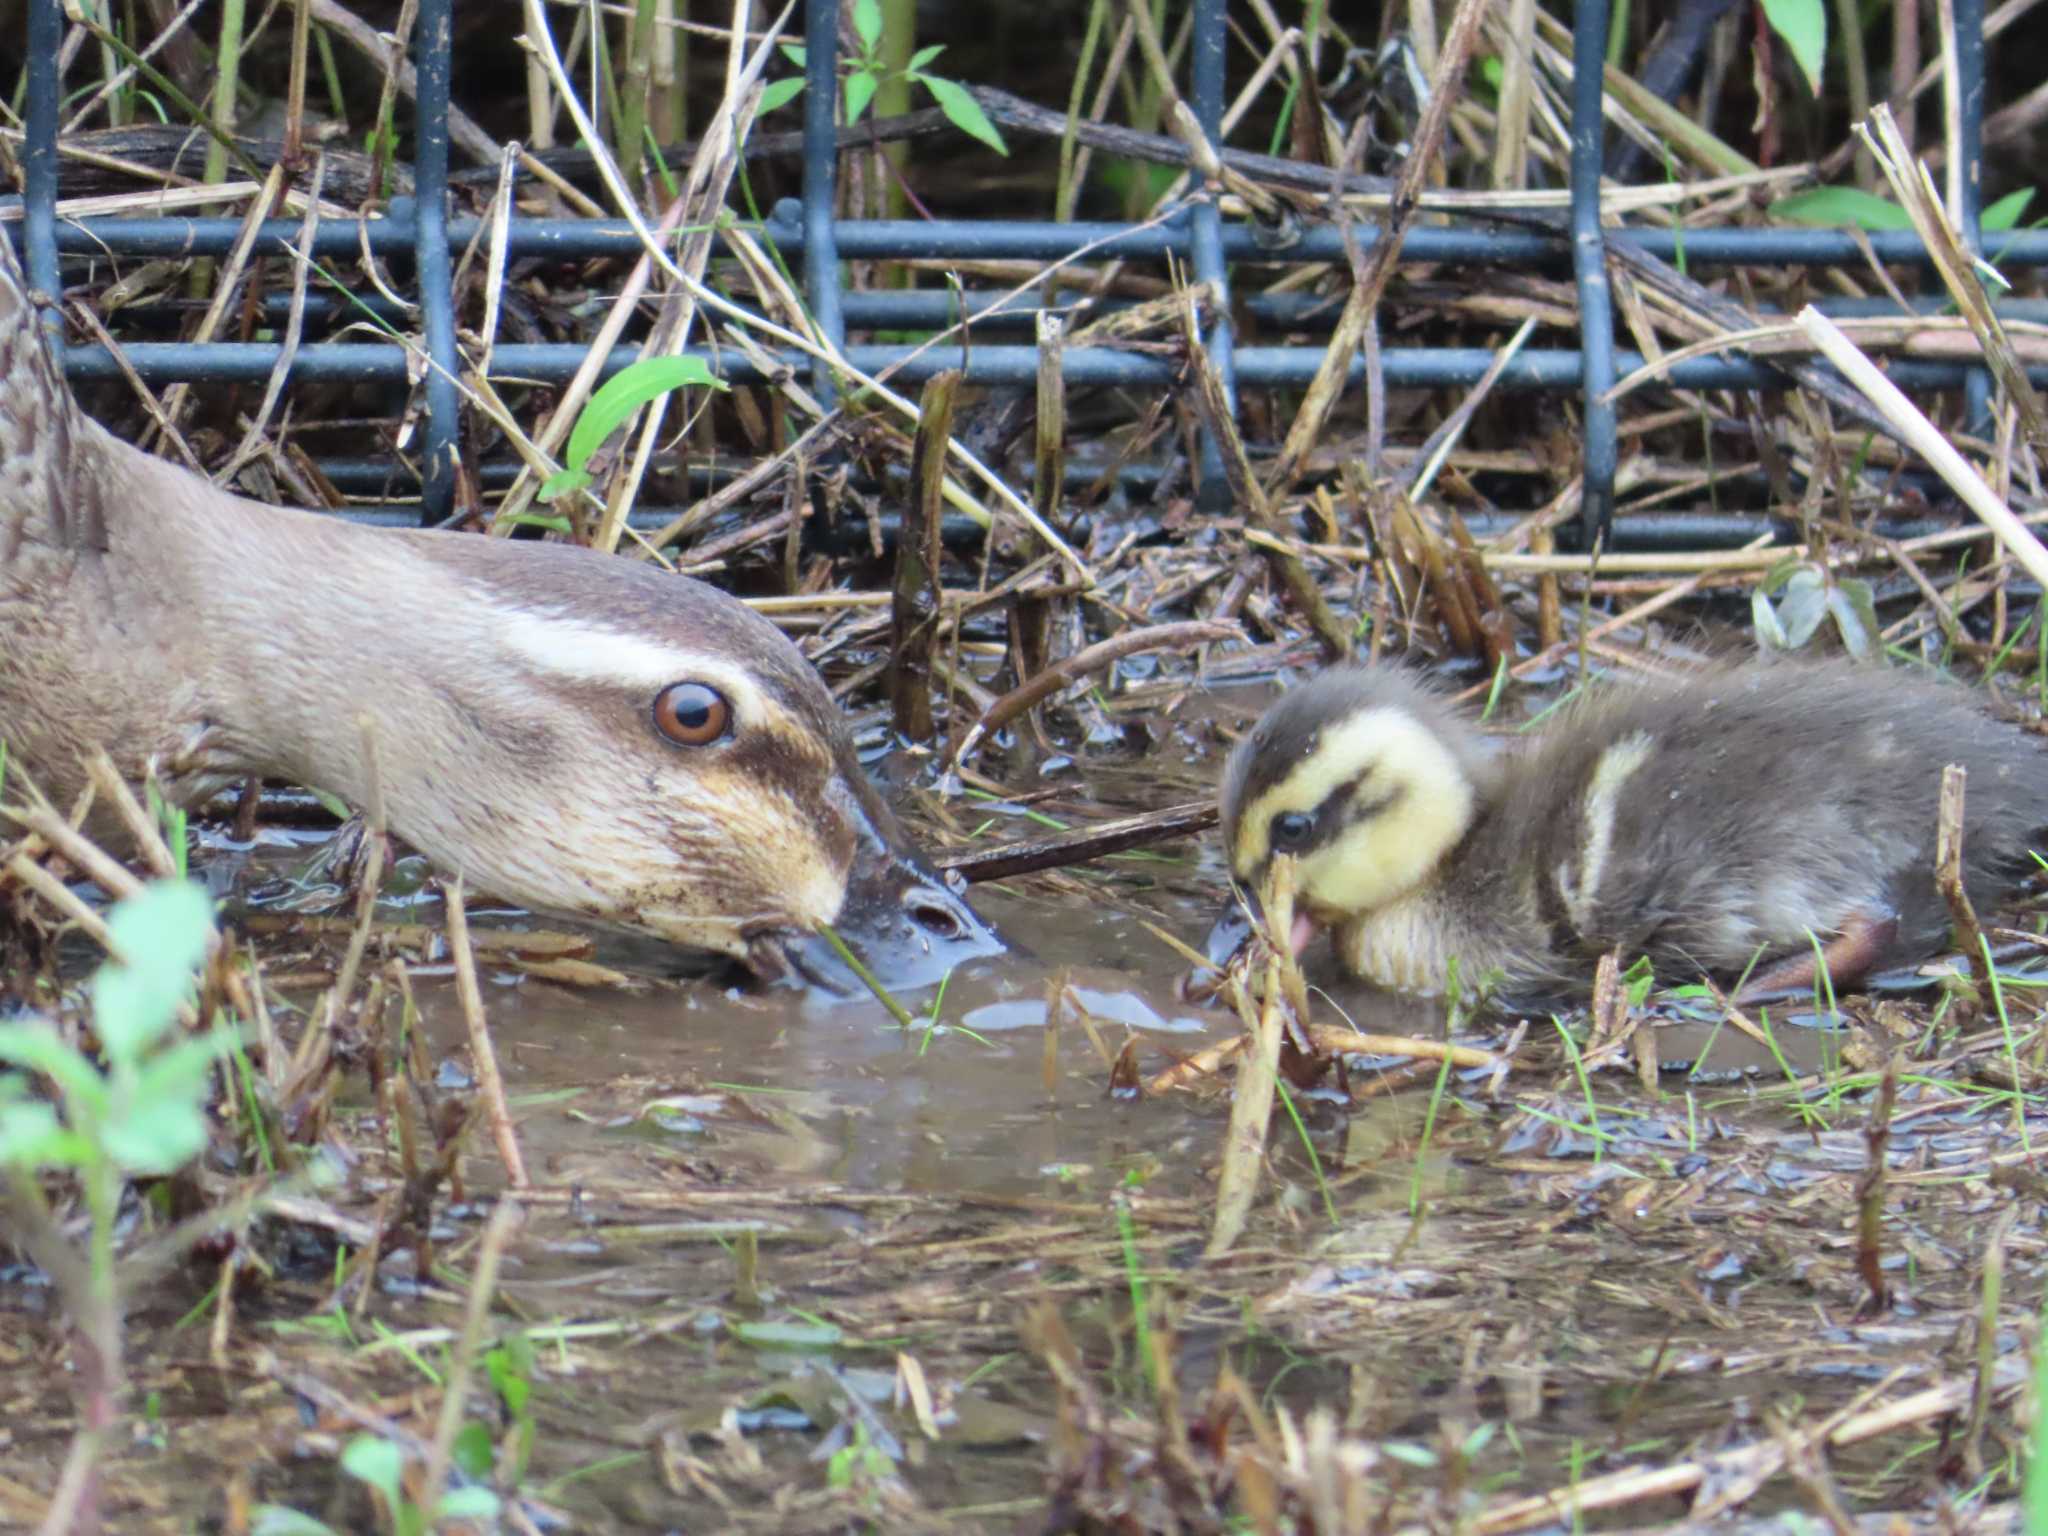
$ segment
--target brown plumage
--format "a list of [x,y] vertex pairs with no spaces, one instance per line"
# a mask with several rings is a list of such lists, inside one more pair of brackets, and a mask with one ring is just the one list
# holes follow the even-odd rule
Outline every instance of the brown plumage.
[[1462,982],[1529,990],[1587,975],[1599,954],[1648,955],[1661,978],[1740,976],[1754,965],[1811,955],[1817,937],[1838,983],[1877,962],[1927,954],[1944,943],[1949,918],[1932,876],[1942,766],[1966,766],[1965,884],[1980,904],[2005,896],[2034,867],[2027,850],[2048,821],[2048,749],[2020,729],[1989,717],[1961,688],[1896,669],[1791,661],[1709,669],[1661,681],[1598,681],[1558,711],[1524,750],[1496,753],[1469,720],[1417,681],[1393,669],[1338,668],[1283,696],[1232,754],[1222,789],[1222,826],[1235,880],[1256,893],[1277,847],[1297,857],[1297,908],[1333,933],[1339,958],[1353,973],[1405,991],[1439,991],[1455,956]]
[[[883,974],[906,980],[997,945],[972,912],[922,861],[864,776],[829,691],[781,632],[729,595],[638,562],[571,547],[446,534],[373,530],[247,501],[119,441],[80,413],[50,357],[10,247],[0,251],[0,741],[45,790],[67,799],[82,783],[81,758],[103,748],[131,779],[150,766],[186,802],[248,774],[284,777],[364,806],[370,790],[363,721],[376,739],[381,792],[393,830],[472,885],[539,911],[593,920],[739,960],[765,973],[810,965],[817,929],[832,923]],[[658,700],[677,684],[702,685],[724,707],[726,727],[699,745],[664,734]]]

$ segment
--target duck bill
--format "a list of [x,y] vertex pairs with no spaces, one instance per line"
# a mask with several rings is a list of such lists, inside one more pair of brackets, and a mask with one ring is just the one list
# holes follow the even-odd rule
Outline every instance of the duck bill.
[[[1247,892],[1234,892],[1216,919],[1204,943],[1204,956],[1214,965],[1224,968],[1255,933],[1264,931],[1264,919],[1257,898]],[[1289,938],[1292,952],[1298,958],[1312,941],[1318,929],[1315,919],[1304,911],[1296,910]]]
[[[860,861],[854,872],[838,917],[828,932],[788,934],[776,945],[786,972],[807,983],[840,994],[858,994],[872,981],[886,991],[913,990],[937,984],[963,962],[1004,952],[1005,944],[945,879],[911,856],[892,852]],[[864,978],[846,958],[849,953],[869,975]]]
[[747,962],[762,979],[788,979],[850,997],[875,987],[891,992],[935,985],[965,961],[1004,952],[1006,946],[952,885],[917,855],[905,831],[850,755],[836,785],[837,803],[851,841],[849,866],[841,905],[827,932],[788,928],[753,940]]

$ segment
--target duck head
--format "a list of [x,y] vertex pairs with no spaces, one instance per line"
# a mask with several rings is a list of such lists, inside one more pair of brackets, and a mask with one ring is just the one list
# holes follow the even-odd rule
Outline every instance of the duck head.
[[284,778],[384,812],[392,830],[473,887],[533,909],[639,933],[738,962],[761,976],[850,981],[826,935],[833,931],[887,985],[914,986],[1001,945],[968,905],[920,857],[863,773],[843,719],[818,674],[774,626],[726,593],[640,562],[578,548],[454,534],[372,529],[247,501],[118,440],[80,413],[52,356],[7,243],[0,238],[0,739],[50,793],[66,799],[80,787],[82,760],[104,749],[131,779],[153,769],[187,803],[249,774]]
[[1220,793],[1220,820],[1233,884],[1240,899],[1212,931],[1208,945],[1212,960],[1227,956],[1246,933],[1241,912],[1255,913],[1275,855],[1295,859],[1295,924],[1290,940],[1298,953],[1320,928],[1340,929],[1393,905],[1425,887],[1474,822],[1490,773],[1483,744],[1435,695],[1397,671],[1341,666],[1282,696],[1230,754]]

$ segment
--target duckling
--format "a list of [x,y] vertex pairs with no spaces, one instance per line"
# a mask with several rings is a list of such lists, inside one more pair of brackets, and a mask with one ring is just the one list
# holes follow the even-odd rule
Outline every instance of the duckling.
[[1659,977],[1748,977],[1751,994],[1812,984],[1817,940],[1834,984],[1847,984],[1882,962],[1926,955],[1943,945],[1950,923],[1932,874],[1942,767],[1966,766],[1965,884],[1979,902],[2008,893],[2030,868],[2029,843],[2048,823],[2048,752],[2020,730],[1983,714],[1957,688],[1894,669],[1790,661],[1713,668],[1658,681],[1594,683],[1561,708],[1532,748],[1498,757],[1473,724],[1420,682],[1391,668],[1336,668],[1280,698],[1230,756],[1219,813],[1232,874],[1241,891],[1258,892],[1277,852],[1296,858],[1296,950],[1327,927],[1343,968],[1383,987],[1422,994],[1442,990],[1453,958],[1463,984],[1492,980],[1510,995],[1556,990],[1611,949],[1650,959]]
[[820,677],[775,626],[714,587],[582,548],[419,531],[376,530],[243,499],[120,441],[80,412],[48,349],[9,241],[0,238],[0,742],[49,794],[67,798],[82,786],[81,760],[103,747],[131,779],[152,766],[175,799],[189,804],[251,774],[287,779],[365,806],[372,788],[363,721],[376,744],[376,772],[390,827],[446,873],[531,910],[631,931],[739,962],[764,977],[844,978],[819,930],[830,924],[884,980],[910,985],[1001,944],[919,856],[862,771],[847,729]]

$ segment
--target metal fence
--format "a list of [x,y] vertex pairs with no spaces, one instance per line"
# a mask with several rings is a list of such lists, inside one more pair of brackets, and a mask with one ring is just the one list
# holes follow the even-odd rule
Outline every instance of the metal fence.
[[[1342,231],[1312,227],[1279,251],[1202,200],[1162,227],[994,220],[852,220],[836,217],[838,0],[805,0],[806,70],[802,196],[775,205],[763,235],[802,261],[807,300],[823,332],[856,368],[912,382],[957,367],[974,383],[1028,385],[1037,377],[1037,350],[1029,344],[960,344],[843,346],[848,328],[939,328],[956,318],[951,294],[843,291],[843,262],[855,259],[1066,259],[1085,249],[1092,257],[1161,262],[1172,258],[1223,297],[1205,344],[1230,388],[1305,384],[1325,354],[1315,345],[1237,346],[1232,330],[1230,265],[1348,261]],[[1579,348],[1523,351],[1503,373],[1499,389],[1580,391],[1585,448],[1585,534],[1608,525],[1617,463],[1615,410],[1603,395],[1644,360],[1616,346],[1606,276],[1607,247],[1623,243],[1691,268],[1767,264],[1925,263],[1921,242],[1910,231],[1859,235],[1821,229],[1617,230],[1600,225],[1598,195],[1604,140],[1601,105],[1608,16],[1607,0],[1582,0],[1575,6],[1571,213],[1553,229],[1508,229],[1471,223],[1414,228],[1402,244],[1403,261],[1571,269],[1580,288]],[[477,235],[477,220],[449,216],[449,105],[453,0],[420,0],[413,36],[417,71],[415,189],[374,220],[325,220],[313,236],[315,253],[409,254],[414,259],[425,348],[432,362],[426,384],[419,519],[429,525],[447,517],[455,491],[459,370],[449,255]],[[238,218],[57,218],[57,147],[62,0],[29,0],[24,242],[31,283],[55,294],[60,253],[154,256],[224,254],[244,231]],[[1965,240],[1978,250],[1985,95],[1984,0],[1955,0]],[[131,343],[121,350],[128,365],[150,382],[267,379],[283,355],[278,343]],[[513,218],[508,231],[512,256],[638,255],[640,239],[625,221]],[[1223,117],[1227,0],[1192,0],[1189,105],[1214,143]],[[290,365],[294,380],[402,380],[408,353],[396,344],[340,343],[299,346]],[[1386,348],[1380,374],[1387,387],[1450,387],[1474,383],[1495,359],[1488,348]],[[1074,347],[1064,353],[1064,376],[1074,384],[1169,385],[1178,375],[1171,361],[1106,348]],[[1967,419],[1984,420],[1990,380],[1981,365],[1899,359],[1888,372],[1906,390],[1965,390]],[[1783,375],[1767,363],[1730,355],[1689,359],[1665,370],[1670,387],[1710,389],[1782,386]],[[584,349],[570,344],[497,344],[494,376],[564,380],[584,361]],[[1996,257],[2006,269],[2048,265],[2048,231],[2001,236]],[[980,328],[1030,324],[1036,302],[968,295]],[[118,361],[105,346],[65,346],[62,364],[74,379],[118,378]],[[1274,324],[1302,323],[1313,300],[1279,295],[1249,299],[1246,311]],[[1661,526],[1696,542],[1743,531],[1727,519],[1697,517]],[[390,465],[338,460],[322,466],[343,489],[373,481]],[[278,251],[300,239],[299,220],[265,222],[258,250]],[[1213,495],[1223,482],[1210,452],[1196,478]],[[727,355],[717,366],[735,382],[758,376]],[[626,366],[638,349],[619,347],[607,369]],[[1352,249],[1371,248],[1373,231],[1359,229]],[[788,366],[810,376],[808,359],[790,355]]]

